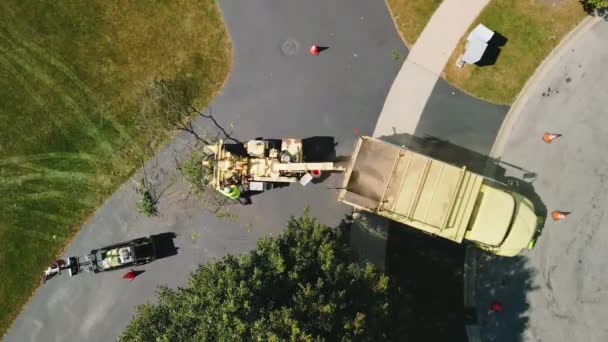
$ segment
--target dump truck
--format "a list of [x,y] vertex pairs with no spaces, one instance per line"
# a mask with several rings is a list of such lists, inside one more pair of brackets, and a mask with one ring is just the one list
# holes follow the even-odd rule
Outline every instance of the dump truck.
[[466,239],[480,248],[501,256],[515,256],[527,247],[533,248],[537,227],[537,219],[533,203],[523,196],[511,191],[504,185],[467,170],[396,145],[369,137],[361,137],[357,144],[349,167],[346,172],[343,185],[339,193],[339,201],[358,209],[379,215],[427,233],[461,243]]

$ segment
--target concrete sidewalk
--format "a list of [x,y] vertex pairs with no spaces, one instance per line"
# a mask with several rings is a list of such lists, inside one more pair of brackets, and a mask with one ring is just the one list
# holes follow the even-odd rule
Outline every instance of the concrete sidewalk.
[[456,47],[459,41],[489,0],[444,0],[432,17],[419,38],[412,48],[388,95],[374,131],[374,136],[383,136],[398,133],[414,134],[419,120],[436,83],[452,52]]

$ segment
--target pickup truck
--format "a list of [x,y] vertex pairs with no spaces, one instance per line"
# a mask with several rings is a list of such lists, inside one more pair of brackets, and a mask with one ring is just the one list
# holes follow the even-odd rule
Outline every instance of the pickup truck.
[[361,137],[358,142],[339,194],[339,201],[358,209],[374,213],[430,234],[451,240],[458,243],[468,240],[480,248],[501,256],[515,256],[527,247],[533,248],[538,222],[533,203],[523,196],[511,191],[504,185],[469,171],[464,167],[458,167],[413,151],[371,137]]

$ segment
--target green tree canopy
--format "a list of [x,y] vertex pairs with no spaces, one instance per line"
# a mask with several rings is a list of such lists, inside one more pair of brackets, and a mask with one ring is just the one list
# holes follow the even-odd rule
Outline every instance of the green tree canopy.
[[362,266],[353,264],[347,239],[342,228],[329,229],[306,215],[290,219],[283,234],[276,238],[264,238],[259,241],[255,250],[237,257],[231,255],[199,267],[190,277],[188,286],[173,290],[162,286],[158,291],[158,303],[139,306],[136,315],[121,336],[121,341],[231,341],[324,340],[328,341],[349,340],[377,341],[403,339],[406,329],[403,307],[396,307],[397,291],[388,277],[369,264]]
[[607,9],[608,7],[608,0],[582,0],[583,3],[589,6],[593,9]]

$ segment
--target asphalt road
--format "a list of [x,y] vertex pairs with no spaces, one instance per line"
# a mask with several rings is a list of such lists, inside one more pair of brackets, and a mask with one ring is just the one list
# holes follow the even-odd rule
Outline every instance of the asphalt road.
[[[407,53],[396,32],[383,2],[358,0],[302,1],[251,0],[247,1],[219,0],[233,42],[234,58],[233,70],[227,84],[210,107],[214,116],[237,137],[243,140],[258,137],[290,137],[332,136],[337,141],[337,154],[349,155],[358,134],[371,134],[386,95],[404,58],[393,60],[394,49],[403,57]],[[236,209],[238,216],[235,220],[219,219],[202,208],[188,193],[188,188],[176,173],[174,159],[182,155],[193,138],[184,132],[179,135],[146,166],[150,174],[157,174],[159,187],[165,190],[160,200],[160,216],[148,219],[137,213],[135,187],[132,179],[125,183],[96,213],[85,225],[67,250],[65,255],[80,255],[98,247],[137,237],[168,232],[176,233],[177,254],[142,267],[145,272],[129,283],[122,279],[122,272],[80,275],[71,280],[66,275],[52,280],[34,295],[5,337],[7,341],[107,341],[115,338],[129,321],[137,305],[153,299],[157,285],[177,286],[185,283],[188,275],[196,266],[229,253],[237,253],[253,248],[258,237],[279,233],[287,218],[308,206],[312,215],[331,226],[336,225],[350,209],[336,203],[336,191],[326,188],[339,185],[337,177],[303,189],[297,185],[254,196],[252,205]],[[422,119],[429,113],[439,120],[453,120],[461,122],[462,118],[440,116],[440,112],[451,111],[453,103],[432,97]],[[313,44],[330,47],[315,58],[308,54],[308,47]],[[482,113],[493,106],[470,100],[471,107]],[[493,135],[503,117],[498,114],[491,130],[479,130]],[[196,122],[197,127],[209,127],[209,121],[201,119]],[[461,98],[460,106],[469,108],[469,102]],[[469,133],[474,135],[476,130],[471,124]],[[447,96],[441,91],[432,96]],[[475,147],[482,144],[473,138]],[[502,106],[497,112],[507,112]]]
[[508,110],[508,106],[491,104],[472,97],[453,87],[443,79],[439,79],[426,105],[415,131],[415,135],[421,137],[432,136],[477,153],[485,155],[489,154],[499,129]]
[[[480,311],[481,335],[484,341],[591,341],[608,341],[608,327],[605,322],[608,315],[608,263],[606,247],[608,243],[608,217],[605,212],[608,205],[608,161],[605,150],[608,145],[608,129],[606,115],[607,94],[605,86],[608,74],[608,22],[603,21],[562,48],[553,66],[530,91],[531,95],[515,123],[502,155],[503,160],[537,174],[531,185],[538,196],[538,202],[545,206],[549,213],[555,210],[571,212],[564,221],[548,219],[535,248],[514,259],[484,257],[478,269],[478,295]],[[487,310],[492,299],[503,303],[503,314],[488,314]],[[540,139],[545,132],[559,133],[564,135],[548,145]],[[521,178],[521,171],[511,170],[511,175]]]
[[[356,139],[354,128],[361,134],[370,134],[389,88],[403,60],[393,60],[393,49],[405,57],[406,51],[396,32],[383,2],[358,1],[287,1],[259,0],[241,1],[219,0],[233,43],[234,53],[233,70],[227,83],[210,108],[222,125],[243,140],[258,137],[291,137],[331,136],[336,139],[338,154],[349,154]],[[132,316],[136,305],[154,299],[154,291],[158,285],[176,286],[185,283],[188,275],[197,265],[230,253],[236,253],[253,248],[259,236],[279,233],[290,215],[299,213],[308,205],[312,214],[328,225],[336,225],[350,209],[336,202],[336,191],[325,188],[337,185],[332,178],[322,184],[305,188],[292,186],[253,197],[253,205],[240,208],[237,221],[217,219],[188,196],[188,188],[175,173],[174,157],[182,153],[190,136],[182,134],[148,164],[149,173],[158,173],[161,189],[170,185],[161,198],[159,218],[147,218],[137,214],[133,181],[129,181],[116,192],[84,226],[68,249],[65,255],[80,255],[94,248],[136,237],[173,231],[178,235],[174,242],[179,249],[177,255],[162,259],[141,268],[146,271],[130,283],[122,279],[120,271],[103,274],[86,274],[70,279],[65,275],[54,279],[38,290],[5,337],[7,341],[108,341],[119,335]],[[312,43],[330,48],[312,57],[307,50]],[[199,120],[198,127],[210,127],[209,121]]]

